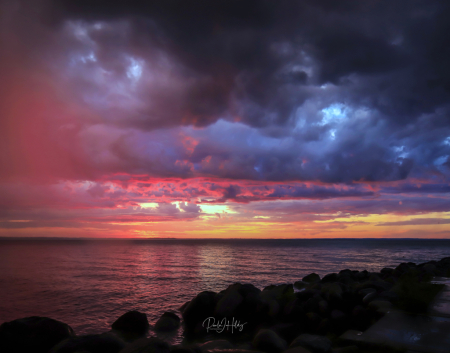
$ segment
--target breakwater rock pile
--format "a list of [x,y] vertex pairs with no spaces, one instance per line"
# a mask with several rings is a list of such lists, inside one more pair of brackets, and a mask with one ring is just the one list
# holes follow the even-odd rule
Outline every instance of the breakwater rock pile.
[[[49,318],[41,317],[29,317],[3,323],[0,327],[0,352],[7,353],[29,352],[38,353],[197,353],[250,353],[254,352],[277,353],[300,353],[359,352],[358,347],[347,347],[338,337],[349,329],[364,331],[390,310],[402,310],[412,312],[423,312],[440,289],[439,285],[431,284],[430,279],[436,276],[450,277],[450,257],[421,264],[403,263],[395,268],[385,268],[378,272],[344,270],[321,277],[313,272],[294,283],[268,286],[262,290],[250,284],[235,283],[219,293],[208,291],[202,292],[181,307],[179,313],[167,312],[153,325],[149,324],[145,313],[131,311],[118,318],[112,325],[110,331],[101,334],[77,336],[69,325]],[[171,332],[183,328],[184,343],[172,345],[157,337],[147,337],[150,333]]]

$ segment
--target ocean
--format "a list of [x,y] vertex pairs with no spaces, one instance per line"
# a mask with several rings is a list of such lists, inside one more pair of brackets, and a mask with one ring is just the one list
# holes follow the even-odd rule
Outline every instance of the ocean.
[[154,324],[164,311],[171,310],[178,312],[179,307],[198,293],[205,290],[220,291],[235,282],[251,283],[260,288],[273,284],[292,283],[313,272],[323,275],[344,269],[378,271],[384,267],[394,267],[403,262],[421,263],[450,256],[450,240],[384,239],[334,239],[258,240],[181,240],[177,239],[127,240],[37,239],[0,239],[0,323],[28,316],[47,316],[69,324],[77,334],[108,332],[112,323],[121,315],[130,310],[136,310],[146,313],[150,324]]

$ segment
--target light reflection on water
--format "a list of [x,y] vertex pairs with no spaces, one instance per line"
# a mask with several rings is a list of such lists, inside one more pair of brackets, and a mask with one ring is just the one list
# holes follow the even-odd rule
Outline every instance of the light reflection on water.
[[70,324],[77,333],[97,333],[106,331],[117,317],[130,310],[145,312],[152,324],[167,309],[175,310],[202,290],[220,291],[235,282],[252,283],[261,289],[270,284],[293,283],[312,271],[322,275],[344,269],[375,271],[387,266],[395,266],[402,262],[412,261],[418,263],[450,256],[450,241],[428,240],[321,240],[223,241],[213,240],[124,241],[10,241],[0,240],[0,323],[31,315],[48,316]]

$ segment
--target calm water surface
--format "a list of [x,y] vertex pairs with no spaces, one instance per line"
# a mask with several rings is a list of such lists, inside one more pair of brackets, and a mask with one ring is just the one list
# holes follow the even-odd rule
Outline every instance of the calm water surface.
[[165,310],[176,310],[199,292],[205,290],[219,291],[236,282],[251,283],[260,288],[272,284],[293,283],[312,271],[322,275],[344,269],[375,271],[387,266],[393,267],[402,262],[424,262],[450,256],[450,240],[330,240],[157,240],[143,241],[109,240],[0,240],[0,323],[32,315],[46,316],[60,320],[72,326],[77,334],[106,332],[114,320],[128,310],[138,310],[146,313],[152,325]]

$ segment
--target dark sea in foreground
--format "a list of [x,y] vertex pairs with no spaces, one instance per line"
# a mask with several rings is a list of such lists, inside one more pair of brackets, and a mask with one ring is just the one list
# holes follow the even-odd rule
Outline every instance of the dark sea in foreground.
[[169,310],[177,311],[180,306],[203,290],[219,291],[236,282],[251,283],[260,288],[271,284],[292,283],[313,272],[323,275],[343,269],[377,271],[385,267],[394,267],[403,262],[421,263],[450,256],[450,240],[384,239],[354,239],[242,240],[174,240],[92,240],[70,239],[0,239],[0,323],[32,315],[51,317],[71,325],[77,334],[106,332],[119,316],[130,310],[138,310],[147,314],[150,323],[154,324],[163,312]]

